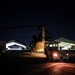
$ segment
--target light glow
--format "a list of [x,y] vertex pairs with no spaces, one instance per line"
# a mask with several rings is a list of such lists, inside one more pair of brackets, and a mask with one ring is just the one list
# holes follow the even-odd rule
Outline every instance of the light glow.
[[56,57],[59,55],[57,53],[53,53],[53,56]]
[[66,55],[69,56],[68,52]]
[[[6,49],[9,50],[22,50],[22,46],[25,50],[26,48],[27,47],[19,43],[13,42],[8,43],[6,45]],[[17,48],[11,48],[8,46],[12,46],[15,45],[20,46]]]
[[38,42],[37,41],[36,47],[35,45],[34,51],[40,52],[44,52],[44,42],[42,41]]

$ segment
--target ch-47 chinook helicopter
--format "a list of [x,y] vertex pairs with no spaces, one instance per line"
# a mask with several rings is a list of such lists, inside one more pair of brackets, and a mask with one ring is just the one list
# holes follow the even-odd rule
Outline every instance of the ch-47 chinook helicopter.
[[[10,27],[6,27],[0,28],[0,30],[7,29],[20,28],[24,28],[29,27],[27,28],[32,27],[39,27],[39,35],[37,39],[36,40],[36,36],[33,36],[32,39],[33,39],[30,44],[30,46],[33,45],[32,51],[33,50],[35,52],[44,52],[44,49],[46,45],[47,45],[49,40],[53,37],[47,30],[45,27],[45,25],[48,25],[56,23],[64,22],[68,21],[75,20],[75,18],[73,19],[71,19],[59,21],[53,22],[48,24],[42,25],[38,26],[40,25],[34,26],[36,25],[32,26],[18,26]],[[55,58],[58,56],[57,53],[55,53],[53,54]],[[46,32],[47,34],[49,36],[46,36]],[[46,40],[47,38],[47,42]]]
[[[69,21],[75,20],[75,18],[73,18],[69,19],[71,18],[63,20],[52,22],[51,23],[39,26],[39,34],[38,39],[36,43],[33,48],[33,51],[37,52],[37,51],[41,52],[39,51],[44,51],[45,46],[47,45],[51,38],[53,38],[53,37],[47,30],[45,26],[48,25],[52,24],[61,23]],[[33,37],[33,41],[37,39],[34,39],[37,37]],[[47,33],[48,36],[46,36]],[[46,39],[47,39],[47,40],[46,41]]]
[[[36,37],[35,35],[34,35],[32,40],[30,44],[30,46],[33,46],[32,50],[34,51],[32,52],[44,52],[44,47],[45,49],[46,44],[48,44],[49,40],[53,37],[47,30],[45,27],[46,26],[39,26],[39,34],[37,38]],[[47,37],[46,35],[47,33]]]

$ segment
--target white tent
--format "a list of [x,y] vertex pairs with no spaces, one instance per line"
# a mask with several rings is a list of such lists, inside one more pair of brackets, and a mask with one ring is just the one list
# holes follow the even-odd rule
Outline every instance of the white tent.
[[58,42],[59,42],[59,48],[60,46],[62,50],[66,50],[70,49],[71,50],[75,50],[75,41],[70,40],[62,37],[59,38],[53,41]]
[[26,50],[26,45],[23,44],[15,40],[12,40],[6,43],[6,50],[24,50],[22,49]]

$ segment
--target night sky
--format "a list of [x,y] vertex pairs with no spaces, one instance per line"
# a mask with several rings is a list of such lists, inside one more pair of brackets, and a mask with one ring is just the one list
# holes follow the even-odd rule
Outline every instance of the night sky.
[[[35,1],[31,2],[33,1],[29,1],[27,2],[0,2],[0,40],[9,40],[16,39],[28,45],[30,42],[32,38],[29,38],[36,34],[37,36],[38,34],[38,27],[34,27],[32,26],[40,25],[44,25],[44,23],[46,28],[50,33],[51,35],[52,33],[54,40],[55,38],[64,37],[75,41],[75,3],[70,1],[63,1],[57,2],[59,1],[48,2],[40,1],[40,2]],[[17,27],[20,26],[29,26],[29,27],[15,28],[17,25]],[[14,27],[13,29],[9,28],[5,29],[6,27]],[[24,38],[21,37],[26,37]],[[32,27],[30,27],[31,25]],[[4,29],[2,29],[3,27]]]

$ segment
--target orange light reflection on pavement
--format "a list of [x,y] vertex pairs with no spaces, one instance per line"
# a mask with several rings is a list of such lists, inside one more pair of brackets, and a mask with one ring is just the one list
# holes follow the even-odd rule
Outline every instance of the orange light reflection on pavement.
[[[48,69],[49,70],[47,74],[49,75],[63,75],[61,74],[66,75],[66,73],[71,73],[69,74],[73,73],[71,74],[75,75],[75,64],[68,63],[60,62],[58,63],[45,63],[41,65],[42,67],[41,68],[39,67],[40,68],[33,70],[35,71],[30,71],[32,72],[28,73],[28,75],[35,74],[36,72],[36,74],[40,72],[41,71],[43,71],[43,73],[45,69]],[[38,66],[39,66],[39,65],[38,64]],[[49,74],[49,73],[50,73],[51,74]]]

